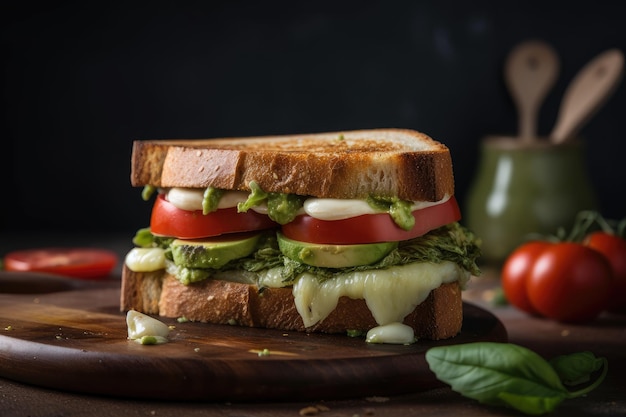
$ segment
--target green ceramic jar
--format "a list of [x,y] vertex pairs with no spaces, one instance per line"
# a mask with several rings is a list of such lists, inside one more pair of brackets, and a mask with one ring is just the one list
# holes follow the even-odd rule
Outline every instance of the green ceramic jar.
[[532,234],[555,234],[560,227],[570,230],[578,211],[597,208],[595,195],[588,174],[584,152],[584,144],[580,141],[573,141],[558,145],[550,144],[546,138],[541,138],[532,143],[524,143],[519,138],[494,136],[485,138],[481,144],[480,163],[470,188],[464,212],[466,224],[482,241],[482,262],[501,263],[518,246]]

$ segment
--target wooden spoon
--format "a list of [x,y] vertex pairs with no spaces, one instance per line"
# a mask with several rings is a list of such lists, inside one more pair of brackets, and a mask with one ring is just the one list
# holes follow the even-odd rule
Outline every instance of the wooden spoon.
[[616,88],[621,78],[624,65],[624,55],[619,49],[611,49],[600,54],[582,68],[572,81],[566,90],[559,112],[556,125],[550,135],[552,143],[561,143],[575,136],[581,128],[591,117],[607,100]]
[[532,141],[536,137],[538,112],[543,100],[557,78],[560,66],[558,56],[549,44],[538,40],[530,40],[517,45],[510,53],[505,64],[505,80],[518,110],[519,136],[525,141]]

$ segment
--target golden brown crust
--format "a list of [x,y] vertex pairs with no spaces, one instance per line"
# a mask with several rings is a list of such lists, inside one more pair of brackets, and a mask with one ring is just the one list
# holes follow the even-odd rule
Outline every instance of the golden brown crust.
[[393,196],[416,201],[436,201],[455,192],[451,158],[448,148],[423,133],[405,129],[374,129],[367,130],[297,135],[195,140],[150,140],[134,142],[131,167],[131,182],[133,186],[205,188],[209,186],[234,190],[249,190],[249,182],[255,180],[263,190],[333,198],[363,198],[369,195]]
[[[187,286],[180,283],[176,278],[161,271],[149,273],[134,273],[124,265],[122,279],[121,310],[126,311],[132,309],[149,314],[159,315],[172,318],[184,317],[190,320],[218,324],[234,324],[251,327],[273,328],[288,331],[301,331],[331,333],[344,333],[348,330],[358,330],[369,329],[377,325],[364,301],[341,297],[336,308],[326,319],[312,327],[306,329],[295,306],[292,293],[290,288],[266,289],[260,294],[256,286],[210,279]],[[463,321],[461,290],[458,282],[442,285],[431,292],[427,299],[405,318],[404,322],[414,328],[416,337],[435,340],[453,337],[459,333]]]

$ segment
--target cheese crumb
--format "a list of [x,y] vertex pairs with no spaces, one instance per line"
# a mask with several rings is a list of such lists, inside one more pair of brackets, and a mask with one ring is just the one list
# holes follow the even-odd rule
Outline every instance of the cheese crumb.
[[167,343],[170,330],[169,326],[162,322],[149,316],[133,310],[129,310],[126,319],[128,331],[128,339],[136,341],[138,343],[146,345]]

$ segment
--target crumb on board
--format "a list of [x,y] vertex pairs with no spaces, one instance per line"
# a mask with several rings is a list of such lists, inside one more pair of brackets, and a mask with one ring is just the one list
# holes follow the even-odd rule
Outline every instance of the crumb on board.
[[371,402],[381,403],[390,401],[389,400],[389,397],[374,396],[370,397],[366,397],[366,401]]
[[318,404],[319,405],[312,406],[308,406],[301,409],[300,408],[299,415],[302,416],[311,416],[316,415],[322,412],[325,412],[330,410],[330,408],[324,405]]

